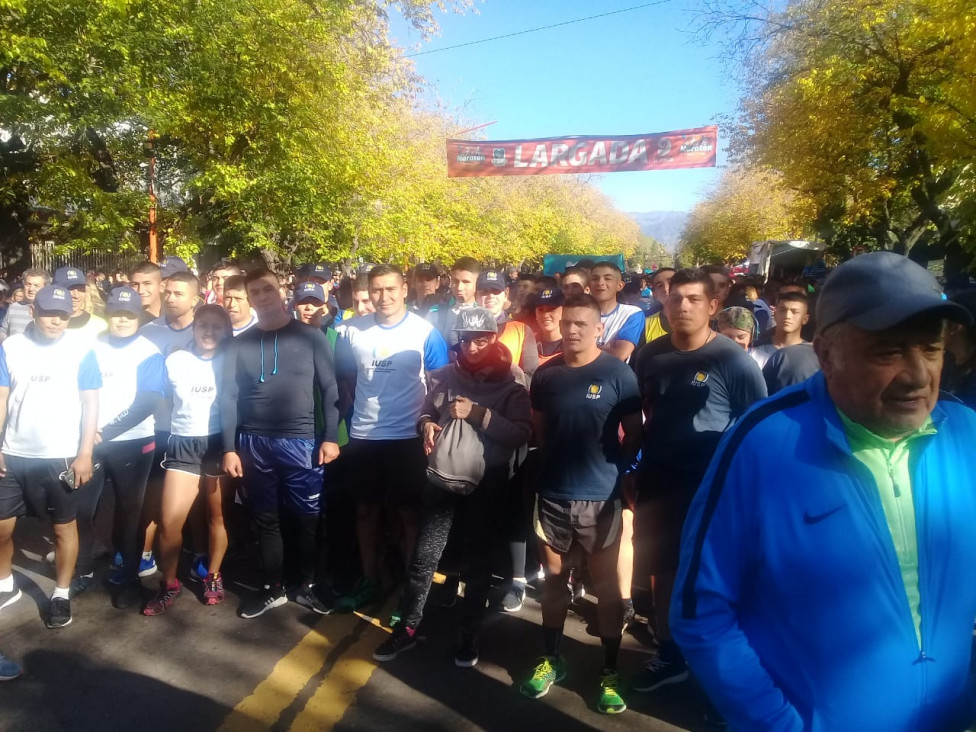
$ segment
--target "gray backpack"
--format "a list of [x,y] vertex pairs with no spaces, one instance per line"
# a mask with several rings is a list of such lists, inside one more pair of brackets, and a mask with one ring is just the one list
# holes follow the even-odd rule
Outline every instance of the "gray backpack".
[[484,447],[481,436],[475,428],[464,419],[456,419],[448,417],[441,432],[437,435],[433,449],[428,458],[427,478],[432,484],[449,492],[460,495],[467,495],[473,492],[485,475]]

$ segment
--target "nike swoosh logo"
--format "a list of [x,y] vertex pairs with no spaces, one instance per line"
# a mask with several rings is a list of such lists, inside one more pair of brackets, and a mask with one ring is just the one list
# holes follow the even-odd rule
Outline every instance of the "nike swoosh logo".
[[811,514],[808,510],[804,512],[803,520],[806,524],[811,525],[819,523],[844,508],[843,504],[832,509],[820,514]]

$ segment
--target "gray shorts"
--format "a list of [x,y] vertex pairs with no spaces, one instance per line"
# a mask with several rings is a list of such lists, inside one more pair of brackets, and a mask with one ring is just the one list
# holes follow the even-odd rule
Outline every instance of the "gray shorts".
[[622,522],[622,506],[619,497],[603,501],[581,501],[552,499],[537,494],[534,507],[533,526],[537,537],[556,552],[567,555],[573,547],[579,547],[587,556],[612,547],[620,541]]

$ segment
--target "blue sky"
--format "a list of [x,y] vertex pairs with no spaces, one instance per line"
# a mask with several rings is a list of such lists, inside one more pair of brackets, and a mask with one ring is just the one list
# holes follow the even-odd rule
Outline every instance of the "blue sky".
[[[489,139],[533,138],[578,134],[633,134],[682,129],[716,123],[715,116],[734,111],[738,94],[714,47],[702,46],[691,37],[694,0],[672,0],[665,4],[543,31],[413,58],[417,70],[431,85],[430,94],[448,108],[477,123],[498,121],[482,132]],[[477,13],[439,15],[440,34],[425,42],[398,17],[391,22],[391,37],[398,44],[416,53],[644,4],[637,0],[559,0],[488,0],[477,3]],[[614,173],[597,177],[594,181],[623,211],[690,210],[706,189],[717,180],[720,169]],[[719,166],[725,158],[720,150]]]

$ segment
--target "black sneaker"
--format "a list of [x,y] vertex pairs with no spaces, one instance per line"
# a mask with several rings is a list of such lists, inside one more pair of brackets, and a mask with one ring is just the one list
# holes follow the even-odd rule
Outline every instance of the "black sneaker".
[[478,653],[478,648],[477,633],[469,631],[461,631],[459,642],[454,661],[456,667],[463,668],[473,668],[477,663],[479,658]]
[[415,633],[415,629],[406,626],[401,623],[394,628],[391,636],[378,647],[373,654],[373,659],[380,662],[386,662],[395,659],[400,653],[414,648],[416,644]]
[[22,598],[22,592],[19,588],[15,587],[10,591],[0,591],[0,609],[6,608]]
[[263,589],[257,593],[254,597],[242,604],[238,612],[239,617],[249,619],[257,617],[274,608],[279,607],[287,603],[287,597],[283,588],[279,586],[275,588],[265,585]]
[[314,585],[307,583],[303,583],[296,592],[295,601],[300,605],[320,615],[329,615],[334,612],[334,608],[332,604],[323,602],[317,594]]
[[72,622],[72,617],[70,604],[70,600],[61,597],[51,599],[45,624],[48,629],[56,629],[64,627],[68,625]]
[[142,598],[141,594],[142,586],[138,581],[126,581],[116,588],[112,596],[112,605],[117,609],[127,609],[140,604]]
[[84,575],[78,575],[73,578],[69,586],[69,590],[71,598],[76,598],[94,588],[96,584],[94,573]]
[[636,614],[632,599],[623,600],[624,607],[623,622],[623,631],[626,631],[627,628],[636,621]]
[[451,608],[455,606],[457,602],[460,589],[460,577],[457,575],[448,575],[444,582],[436,592],[437,599],[437,603],[440,607],[447,608]]
[[513,581],[510,588],[502,600],[501,607],[504,612],[514,613],[519,611],[523,606],[526,587],[524,582]]
[[643,692],[650,692],[667,685],[685,682],[689,677],[689,672],[686,664],[683,659],[677,660],[668,660],[660,656],[656,656],[649,661],[642,670],[633,676],[630,686],[634,691]]

